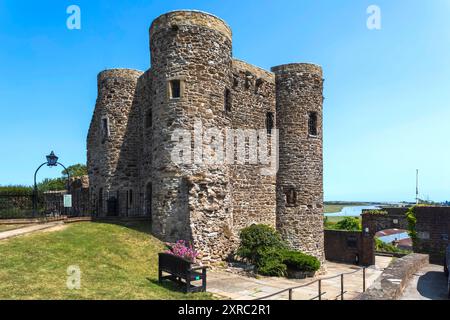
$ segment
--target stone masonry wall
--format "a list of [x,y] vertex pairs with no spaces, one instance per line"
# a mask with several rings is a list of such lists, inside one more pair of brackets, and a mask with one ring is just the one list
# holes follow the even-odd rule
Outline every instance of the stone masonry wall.
[[[323,87],[322,70],[319,66],[308,64],[291,64],[272,68],[276,76],[276,92],[277,126],[279,130],[279,168],[277,178],[277,227],[286,241],[294,248],[317,257],[320,261],[324,262],[323,207],[323,171],[322,148],[322,119]],[[309,112],[316,112],[317,118],[317,134],[313,136],[308,133]]]
[[[260,130],[269,143],[272,136],[267,133],[266,124],[267,113],[272,112],[275,116],[275,76],[271,73],[238,60],[233,60],[232,109],[226,114],[231,120],[233,129],[252,129]],[[253,224],[265,224],[276,227],[276,199],[275,195],[276,175],[262,175],[261,170],[268,165],[257,164],[249,164],[248,159],[245,164],[234,163],[231,167],[232,197],[233,207],[233,230],[237,238],[240,230]],[[276,130],[274,121],[273,133]]]
[[[190,136],[186,138],[193,144],[193,131],[195,123],[201,123],[203,128],[217,128],[223,136],[230,122],[224,115],[224,92],[229,88],[232,62],[231,57],[231,32],[223,21],[213,16],[196,12],[187,12],[181,11],[163,15],[154,21],[150,30],[152,69],[154,73],[153,86],[157,93],[152,105],[155,119],[153,144],[155,155],[153,165],[156,183],[153,193],[153,232],[163,238],[172,241],[183,239],[191,240],[197,249],[207,253],[202,258],[203,262],[208,263],[224,258],[223,253],[211,253],[212,248],[221,246],[229,250],[228,241],[220,229],[223,225],[229,225],[232,214],[230,197],[214,197],[207,191],[207,201],[192,205],[192,201],[200,201],[189,198],[189,181],[196,181],[199,175],[208,180],[199,186],[200,190],[204,187],[216,194],[230,194],[229,175],[228,167],[222,163],[208,163],[202,162],[175,164],[170,157],[177,141],[173,141],[172,132],[177,129],[185,129]],[[170,83],[173,79],[181,82],[181,98],[170,98]],[[200,144],[202,148],[195,151],[195,158],[202,155],[208,142],[205,138]],[[193,161],[194,155],[190,154],[189,159]]]
[[[129,118],[135,99],[137,81],[143,72],[127,69],[114,69],[101,72],[98,76],[98,96],[87,139],[87,164],[93,200],[97,214],[101,216],[106,214],[106,200],[118,190],[129,187],[129,185],[136,176],[135,172],[130,172],[136,164],[137,136],[129,131]],[[124,159],[124,150],[130,154],[128,159]],[[106,123],[108,132],[104,133],[104,120]],[[135,155],[134,160],[130,156]],[[134,139],[134,143],[129,142]]]
[[[107,214],[106,201],[117,196],[119,216],[142,213],[151,218],[153,234],[165,241],[188,240],[202,253],[201,259],[204,264],[216,263],[228,257],[237,248],[240,229],[255,223],[277,226],[285,238],[295,248],[314,255],[323,261],[322,172],[322,75],[320,67],[307,64],[288,65],[274,68],[275,74],[232,58],[232,33],[230,27],[222,20],[210,14],[196,11],[174,11],[158,17],[150,27],[151,68],[145,72],[125,69],[106,70],[98,75],[99,93],[88,136],[88,168],[93,207],[101,217]],[[280,170],[278,176],[263,175],[261,169],[268,166],[245,163],[202,162],[196,161],[207,153],[218,155],[216,151],[208,149],[210,142],[224,139],[228,129],[259,129],[258,144],[264,138],[272,138],[266,129],[268,113],[273,115],[274,129],[281,129]],[[179,152],[180,156],[190,155],[191,163],[178,164],[172,161],[174,149],[181,141],[197,148],[192,133],[200,125],[202,139],[199,147],[192,152],[185,149]],[[318,134],[315,138],[307,135],[308,111],[318,112]],[[285,206],[285,191],[291,187],[296,188],[298,204],[294,207]],[[171,97],[171,81],[180,81],[180,98]],[[102,139],[102,120],[107,118],[109,129],[108,138]],[[173,132],[187,129],[188,134],[174,140]],[[218,128],[213,136],[204,135],[207,128]],[[131,193],[139,196],[139,202],[129,203]]]

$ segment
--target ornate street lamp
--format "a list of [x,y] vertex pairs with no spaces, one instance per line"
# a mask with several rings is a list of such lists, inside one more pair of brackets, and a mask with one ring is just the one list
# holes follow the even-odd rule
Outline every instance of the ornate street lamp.
[[52,150],[50,154],[45,157],[47,161],[41,164],[37,169],[34,174],[34,178],[33,207],[33,216],[36,216],[37,212],[37,184],[36,179],[38,171],[45,165],[49,167],[55,167],[59,165],[63,167],[64,168],[68,178],[67,179],[67,184],[68,190],[70,193],[70,174],[66,167],[62,164],[58,162],[59,158],[55,155],[53,151]]
[[48,154],[46,157],[47,161],[47,165],[50,167],[55,166],[57,166],[58,157],[55,155],[53,151],[52,151],[49,156]]

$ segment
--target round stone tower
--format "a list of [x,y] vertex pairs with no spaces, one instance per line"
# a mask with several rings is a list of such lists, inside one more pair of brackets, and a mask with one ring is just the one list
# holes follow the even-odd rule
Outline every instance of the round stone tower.
[[[192,241],[195,247],[202,251],[204,261],[217,259],[226,254],[221,247],[222,239],[230,222],[231,216],[229,193],[228,168],[222,163],[206,163],[202,157],[206,153],[205,144],[208,138],[198,129],[217,128],[222,135],[225,127],[229,126],[229,120],[225,115],[225,96],[231,86],[232,48],[232,39],[231,30],[224,21],[210,14],[197,11],[174,11],[158,17],[151,25],[150,32],[153,102],[153,180],[155,185],[152,189],[152,208],[153,232],[167,241],[183,239]],[[178,129],[186,130],[187,136],[183,136],[183,141],[191,140],[186,145],[194,150],[183,150],[184,163],[174,163],[172,156],[174,149],[180,140],[174,141],[174,132]],[[194,135],[194,126],[197,130]]]
[[126,167],[133,165],[136,160],[136,154],[132,143],[128,143],[132,136],[129,131],[128,124],[133,105],[134,96],[138,78],[142,75],[141,71],[126,69],[109,69],[98,74],[98,95],[92,122],[89,131],[87,145],[87,157],[91,187],[96,208],[99,215],[107,214],[106,201],[111,197],[117,197],[116,192],[130,187],[128,179],[136,174],[127,171]]
[[323,174],[322,129],[323,86],[322,69],[316,65],[303,63],[283,65],[272,68],[276,76],[276,97],[277,127],[279,131],[279,170],[277,176],[277,228],[284,238],[292,248],[312,255],[324,262],[323,202]]

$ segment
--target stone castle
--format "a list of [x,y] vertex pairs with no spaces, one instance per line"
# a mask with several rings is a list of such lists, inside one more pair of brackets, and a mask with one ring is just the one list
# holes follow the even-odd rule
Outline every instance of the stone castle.
[[[127,69],[105,70],[98,75],[98,96],[87,140],[89,180],[91,191],[91,201],[98,216],[131,216],[142,215],[151,217],[153,234],[164,241],[189,240],[201,253],[203,263],[215,263],[224,259],[237,248],[240,229],[255,224],[266,224],[276,227],[288,243],[294,248],[313,255],[324,261],[322,123],[323,87],[322,69],[318,65],[301,63],[276,66],[269,72],[232,57],[232,31],[224,21],[210,14],[197,11],[176,11],[159,16],[151,25],[150,34],[151,68],[144,72]],[[273,175],[262,174],[263,165],[240,161],[229,163],[187,164],[183,165],[175,164],[171,158],[174,147],[173,132],[177,129],[193,130],[199,120],[204,127],[214,127],[224,131],[228,129],[256,129],[259,133],[256,141],[269,141],[276,131],[278,136],[278,171]],[[194,152],[191,156],[195,158],[199,152]]]

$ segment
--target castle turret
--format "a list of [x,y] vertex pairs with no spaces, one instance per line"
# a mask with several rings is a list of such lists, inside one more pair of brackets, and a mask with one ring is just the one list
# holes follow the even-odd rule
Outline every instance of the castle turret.
[[[230,224],[231,217],[228,169],[223,163],[205,163],[201,156],[206,152],[204,147],[210,137],[202,139],[201,132],[194,144],[194,125],[202,123],[203,128],[216,128],[223,134],[225,127],[229,126],[229,120],[224,116],[226,96],[231,85],[232,49],[231,30],[224,21],[210,14],[196,11],[175,11],[160,16],[152,24],[150,31],[152,73],[152,86],[155,94],[152,111],[153,121],[153,168],[155,185],[152,189],[152,208],[153,232],[164,239],[172,241],[183,239],[192,241],[194,246],[202,250],[203,259],[217,260],[226,254],[221,243]],[[172,141],[176,129],[185,129],[190,136],[191,143],[186,144],[196,146],[195,152],[185,151],[184,158],[189,160],[175,164],[172,158],[177,141]],[[183,139],[190,139],[184,135]]]
[[292,248],[312,255],[324,262],[323,206],[323,175],[322,130],[323,82],[321,67],[311,64],[289,64],[271,68],[276,76],[276,95],[277,127],[279,131],[279,170],[277,176],[277,228],[284,238]]
[[130,189],[131,180],[137,176],[137,172],[129,172],[133,170],[137,157],[134,143],[128,143],[137,136],[129,130],[129,119],[133,109],[133,104],[137,82],[143,72],[127,69],[110,69],[98,74],[98,96],[88,135],[87,148],[87,155],[90,183],[96,190],[91,190],[94,201],[94,205],[99,215],[103,215],[107,213],[106,201],[112,197],[117,197],[117,191]]

